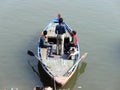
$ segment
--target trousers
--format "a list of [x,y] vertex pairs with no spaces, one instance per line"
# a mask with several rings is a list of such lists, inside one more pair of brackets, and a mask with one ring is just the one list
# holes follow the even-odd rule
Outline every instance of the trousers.
[[[60,35],[62,34],[58,34],[57,37],[57,54],[59,54],[63,55],[64,53],[64,34]],[[59,52],[60,51],[62,52]]]

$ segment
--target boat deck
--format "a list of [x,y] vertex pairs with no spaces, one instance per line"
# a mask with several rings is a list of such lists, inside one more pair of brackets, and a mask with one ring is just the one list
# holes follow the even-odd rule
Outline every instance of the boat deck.
[[46,65],[47,65],[48,70],[52,72],[51,73],[55,76],[59,76],[57,75],[62,76],[63,76],[72,65],[73,65],[74,61],[75,60],[71,60],[65,59],[65,57],[66,56],[62,57],[59,55],[54,55],[54,58],[48,57],[48,59],[41,61]]

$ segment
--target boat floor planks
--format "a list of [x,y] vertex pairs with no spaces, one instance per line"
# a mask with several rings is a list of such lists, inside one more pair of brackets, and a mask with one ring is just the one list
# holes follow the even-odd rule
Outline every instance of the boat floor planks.
[[51,72],[54,76],[58,76],[59,74],[59,77],[64,75],[67,71],[73,64],[73,60],[68,60],[56,58],[57,59],[51,60],[52,59],[48,60],[50,59],[46,60],[43,60],[43,62],[46,66],[47,65],[49,71],[51,71]]

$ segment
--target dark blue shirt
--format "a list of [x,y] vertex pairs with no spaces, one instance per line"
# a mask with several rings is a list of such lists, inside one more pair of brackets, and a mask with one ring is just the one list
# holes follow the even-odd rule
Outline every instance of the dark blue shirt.
[[47,48],[45,47],[49,44],[45,41],[45,36],[41,36],[40,39],[39,46],[42,48]]
[[56,26],[55,33],[57,34],[61,34],[61,35],[65,33],[65,27],[62,25],[60,24]]

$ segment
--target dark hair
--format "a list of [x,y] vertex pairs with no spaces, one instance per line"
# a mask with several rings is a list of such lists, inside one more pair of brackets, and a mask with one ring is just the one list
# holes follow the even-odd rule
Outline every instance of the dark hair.
[[45,35],[47,35],[47,31],[46,30],[42,33]]
[[76,31],[72,31],[73,34],[76,35]]
[[59,18],[59,23],[62,23],[63,22],[63,18]]

